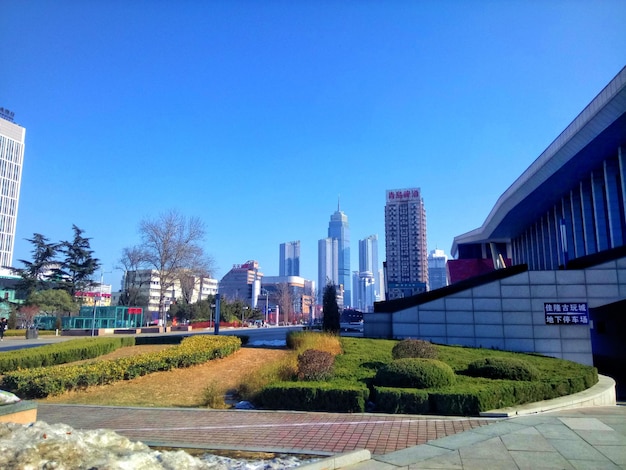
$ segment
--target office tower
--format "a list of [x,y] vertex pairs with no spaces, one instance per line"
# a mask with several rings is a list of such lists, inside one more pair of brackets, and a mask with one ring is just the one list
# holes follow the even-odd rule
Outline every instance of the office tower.
[[279,276],[299,276],[300,256],[300,240],[296,241],[288,242],[280,244],[279,267]]
[[447,261],[447,256],[443,250],[435,249],[430,252],[428,256],[428,270],[429,290],[434,290],[448,285],[447,273],[447,269],[446,265]]
[[328,238],[336,239],[338,244],[338,278],[336,284],[343,289],[343,306],[347,307],[351,306],[351,282],[350,259],[350,242],[348,218],[345,213],[341,211],[338,203],[338,208],[336,212],[331,215],[328,230]]
[[331,238],[325,238],[318,241],[318,284],[317,301],[321,306],[323,299],[323,292],[327,284],[330,283],[337,285],[339,277],[338,274],[338,240]]
[[385,217],[386,275],[386,284],[387,299],[407,297],[425,291],[428,284],[426,222],[426,217],[424,204],[419,187],[406,189],[388,190],[386,194]]
[[354,271],[353,282],[353,306],[358,310],[364,312],[369,312],[373,311],[373,303],[378,300],[381,300],[380,291],[380,269],[378,263],[378,235],[371,235],[359,241],[359,271]]
[[0,268],[10,267],[12,263],[21,181],[25,140],[25,128],[13,123],[14,113],[4,108],[0,108]]
[[235,301],[240,300],[252,308],[256,308],[260,291],[261,281],[264,275],[259,270],[259,263],[254,260],[250,260],[245,263],[240,265],[233,265],[232,269],[227,273],[223,277],[219,282],[218,292],[229,301]]

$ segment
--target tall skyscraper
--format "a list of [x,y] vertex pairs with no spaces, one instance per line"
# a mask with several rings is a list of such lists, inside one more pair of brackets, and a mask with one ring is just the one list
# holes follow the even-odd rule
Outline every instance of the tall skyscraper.
[[382,299],[380,292],[380,268],[378,262],[378,235],[371,235],[359,241],[359,271],[355,271],[353,277],[353,306],[358,310],[365,312],[369,312],[373,311],[373,303],[378,300]]
[[12,266],[12,262],[21,182],[25,141],[25,128],[13,123],[14,113],[4,108],[0,108],[0,268]]
[[288,242],[280,244],[279,273],[280,276],[300,276],[300,240],[296,241]]
[[323,299],[323,292],[325,287],[329,282],[336,285],[338,284],[338,240],[331,238],[325,238],[318,241],[318,284],[317,301],[321,306]]
[[431,250],[428,256],[428,268],[429,290],[434,290],[448,285],[447,269],[446,265],[447,261],[447,256],[442,249]]
[[417,294],[426,290],[428,283],[428,274],[426,224],[426,214],[420,188],[406,188],[408,189],[388,190],[386,194],[385,217],[386,275],[387,299],[401,298]]
[[350,240],[348,218],[346,214],[340,210],[339,203],[337,211],[331,215],[328,230],[328,237],[337,240],[338,244],[338,278],[336,284],[343,287],[343,305],[346,307],[351,306],[351,282],[350,259]]

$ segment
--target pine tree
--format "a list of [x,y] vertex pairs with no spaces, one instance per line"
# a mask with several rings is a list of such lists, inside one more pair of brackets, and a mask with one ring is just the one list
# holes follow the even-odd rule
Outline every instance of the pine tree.
[[18,291],[22,293],[20,296],[26,298],[35,291],[46,288],[46,285],[53,275],[57,263],[55,258],[59,250],[59,243],[50,243],[48,238],[41,234],[35,232],[32,239],[25,239],[33,245],[32,254],[32,261],[22,260],[18,261],[23,264],[24,268],[11,268],[13,272],[22,277],[16,286]]
[[74,237],[71,242],[65,241],[61,243],[60,251],[64,256],[58,274],[61,281],[61,285],[70,295],[73,298],[77,292],[84,291],[93,286],[92,275],[99,269],[100,265],[99,260],[93,257],[93,252],[90,248],[90,238],[83,237],[84,231],[73,224]]
[[337,295],[336,286],[329,282],[324,289],[323,296],[323,320],[322,327],[325,332],[334,334],[338,334],[340,330],[340,314],[337,299]]

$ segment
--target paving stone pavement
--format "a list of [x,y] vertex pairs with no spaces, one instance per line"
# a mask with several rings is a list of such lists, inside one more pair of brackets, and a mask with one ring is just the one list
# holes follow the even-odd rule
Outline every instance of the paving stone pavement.
[[485,426],[496,421],[492,418],[442,417],[401,415],[287,412],[281,411],[217,410],[173,408],[145,408],[75,405],[38,404],[38,420],[51,424],[64,423],[78,430],[99,429],[110,429],[132,440],[140,441],[152,446],[190,447],[209,449],[228,449],[324,455],[332,455],[357,449],[367,449],[373,454],[385,454],[421,444],[437,439]]
[[626,469],[626,406],[603,406],[542,413],[511,418],[450,436],[430,441],[425,444],[381,455],[374,455],[368,460],[342,467],[347,470],[436,469],[458,469],[462,470],[487,469],[569,469],[583,470]]
[[626,406],[603,406],[534,414],[509,418],[472,418],[401,415],[320,413],[270,411],[185,409],[177,408],[132,408],[95,406],[38,404],[38,419],[49,424],[65,423],[79,430],[108,428],[133,440],[138,440],[153,446],[162,446],[263,451],[336,456],[310,465],[310,469],[386,470],[448,469],[472,470],[477,469],[626,469]]

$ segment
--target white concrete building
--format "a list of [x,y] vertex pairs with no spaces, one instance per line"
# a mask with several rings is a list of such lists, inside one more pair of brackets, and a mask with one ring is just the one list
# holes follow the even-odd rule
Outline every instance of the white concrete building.
[[12,266],[16,225],[20,192],[25,142],[25,128],[12,122],[15,113],[0,107],[0,266]]

